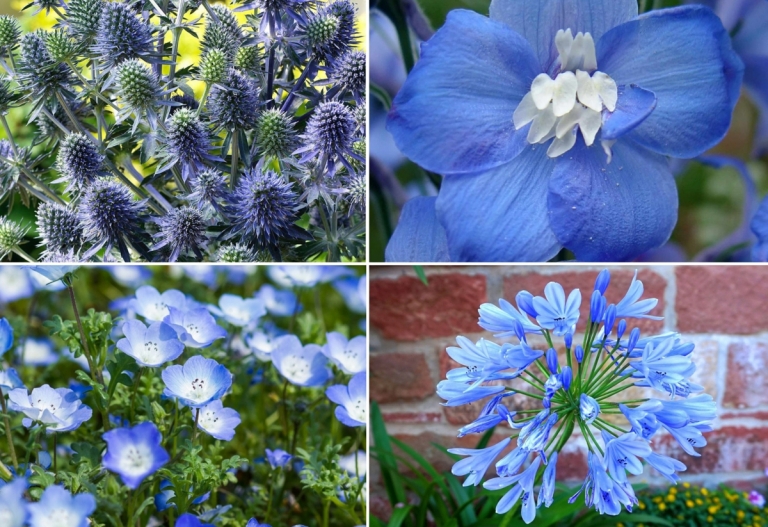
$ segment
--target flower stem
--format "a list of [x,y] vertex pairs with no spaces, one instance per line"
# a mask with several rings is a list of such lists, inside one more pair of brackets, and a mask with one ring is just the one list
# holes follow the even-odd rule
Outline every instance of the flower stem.
[[0,393],[0,400],[2,404],[3,417],[4,421],[6,436],[13,465],[15,470],[18,472],[18,460],[16,454],[12,436],[10,420],[7,414],[7,408],[4,394]]
[[192,442],[194,443],[197,437],[198,433],[198,427],[200,411],[200,408],[196,408],[195,417],[195,421],[194,425]]
[[54,477],[56,479],[58,475],[57,464],[57,435],[55,432],[53,435],[53,455]]
[[21,248],[21,247],[17,245],[11,250],[19,256],[25,260],[30,263],[36,263],[37,261],[22,249]]
[[145,368],[140,367],[134,381],[131,399],[130,410],[130,420],[132,424],[134,422],[135,414],[135,402],[137,394],[139,383],[140,385],[141,378]]
[[233,191],[236,188],[238,176],[239,152],[239,132],[237,128],[235,128],[232,135],[231,145],[232,153],[232,161],[231,170],[230,187]]

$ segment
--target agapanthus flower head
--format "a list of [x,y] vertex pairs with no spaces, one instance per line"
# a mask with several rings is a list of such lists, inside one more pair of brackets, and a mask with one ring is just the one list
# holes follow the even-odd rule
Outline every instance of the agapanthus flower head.
[[38,236],[42,239],[40,245],[45,248],[45,252],[51,254],[66,253],[70,250],[76,252],[82,247],[82,228],[75,211],[66,206],[53,203],[41,203],[36,212]]
[[65,525],[73,527],[87,527],[90,523],[88,518],[96,509],[96,499],[91,493],[82,493],[73,495],[62,485],[51,485],[44,490],[38,502],[29,503],[27,507],[30,527],[45,527],[51,525]]
[[57,182],[65,180],[68,184],[66,192],[77,194],[97,178],[106,174],[102,169],[105,156],[100,153],[97,147],[91,139],[80,133],[74,133],[65,137],[60,146],[56,166],[62,177]]
[[4,53],[16,46],[21,35],[21,28],[19,22],[15,17],[8,15],[0,15],[0,54]]
[[202,51],[207,52],[214,49],[220,50],[224,52],[229,62],[234,61],[237,51],[241,44],[244,38],[242,29],[233,12],[223,4],[215,4],[211,6],[218,20],[211,17],[207,19],[203,38],[201,42]]
[[226,52],[218,48],[212,48],[205,51],[201,58],[199,67],[200,71],[200,78],[204,81],[211,84],[222,82],[225,78],[227,72],[230,67],[231,62]]
[[106,179],[97,179],[84,192],[79,204],[78,217],[83,230],[83,239],[93,245],[83,256],[87,259],[105,246],[108,251],[117,245],[124,260],[130,261],[130,254],[124,240],[135,238],[139,232],[142,215],[145,209],[145,202],[135,200],[130,190],[122,184]]
[[76,37],[82,39],[89,39],[94,37],[98,31],[102,12],[104,8],[104,0],[71,0],[66,4],[67,24],[71,33]]
[[202,214],[198,209],[188,206],[184,206],[172,210],[164,216],[154,219],[160,229],[158,233],[154,235],[156,242],[150,249],[156,251],[163,249],[169,252],[169,261],[174,262],[181,256],[192,252],[200,261],[203,257],[203,251],[206,247],[208,241],[207,230],[208,226]]
[[150,26],[138,18],[137,14],[128,4],[121,2],[105,2],[102,9],[97,33],[93,50],[99,57],[101,65],[109,69],[125,60],[141,57],[146,60],[150,60],[153,42]]
[[69,71],[66,65],[58,63],[52,58],[45,43],[46,37],[45,31],[39,30],[25,35],[21,41],[21,57],[18,75],[20,83],[37,97],[44,96],[50,96],[67,85],[71,79]]
[[253,127],[259,103],[255,82],[232,67],[228,72],[224,82],[213,86],[210,93],[207,104],[207,110],[211,116],[213,123],[220,129],[232,130],[236,129],[247,130]]
[[22,226],[18,223],[8,218],[0,218],[0,258],[4,257],[11,252],[17,249],[23,242],[29,229]]
[[259,116],[256,125],[256,140],[260,153],[266,157],[274,157],[279,159],[288,156],[295,148],[296,136],[296,132],[292,118],[287,114],[278,108],[264,110]]
[[[458,336],[458,346],[446,349],[451,358],[463,366],[449,371],[446,379],[438,384],[437,392],[448,407],[489,399],[475,421],[459,430],[459,437],[506,424],[518,431],[514,450],[496,462],[497,477],[484,483],[488,490],[511,488],[497,503],[496,513],[505,513],[522,499],[522,519],[531,524],[539,506],[551,506],[558,455],[575,429],[581,431],[588,447],[588,469],[583,487],[570,499],[573,503],[583,491],[586,504],[602,514],[618,515],[623,507],[630,511],[638,503],[628,477],[643,474],[643,461],[673,482],[679,478],[676,473],[687,468],[678,460],[654,453],[652,439],[658,431],[664,428],[688,455],[700,456],[696,449],[706,445],[705,433],[716,416],[716,407],[711,395],[689,395],[699,389],[690,383],[692,346],[681,342],[678,334],[666,334],[640,339],[638,329],[626,330],[631,321],[647,317],[647,309],[626,309],[618,325],[623,330],[612,333],[605,327],[615,324],[615,316],[591,318],[581,344],[574,345],[577,336],[572,333],[582,315],[578,290],[572,292],[567,302],[562,286],[552,281],[545,287],[546,299],[524,291],[517,295],[518,310],[502,299],[500,306],[482,305],[480,311],[480,326],[501,336],[517,338],[518,343],[497,344],[483,340],[477,343]],[[495,445],[478,451],[451,449],[452,453],[470,456],[454,465],[453,474],[469,476],[464,484],[479,484],[510,438]],[[543,408],[537,415],[522,420],[512,409],[520,395],[531,398]],[[625,391],[636,386],[648,387],[658,392],[655,397],[629,401]],[[547,352],[530,349],[526,334],[543,334],[551,346]],[[593,294],[602,296],[610,284],[610,274],[606,271],[600,274]],[[643,285],[633,283],[627,296],[631,305],[653,306],[635,294]],[[606,413],[625,417],[629,427],[607,420]],[[532,489],[537,476],[543,476],[543,485],[536,499]],[[497,385],[499,380],[528,385],[516,392],[515,385]],[[552,336],[563,336],[564,346],[552,345]],[[559,358],[555,349],[566,349],[565,359]],[[546,370],[539,361],[546,355]],[[540,368],[530,367],[537,360]]]
[[305,235],[295,224],[299,217],[298,196],[291,184],[283,180],[281,176],[273,172],[262,173],[256,170],[249,170],[241,179],[233,195],[232,215],[233,231],[241,236],[243,241],[259,248],[275,248],[281,240],[301,238]]
[[192,192],[187,198],[191,204],[197,208],[205,215],[210,216],[216,212],[223,213],[223,209],[222,202],[226,201],[229,194],[226,177],[219,171],[215,169],[207,169],[194,176],[191,182]]
[[23,413],[25,417],[22,421],[23,425],[28,428],[38,424],[45,424],[47,433],[71,431],[77,428],[84,422],[90,419],[92,415],[91,407],[84,405],[71,389],[65,388],[52,389],[48,384],[33,389],[29,394],[26,388],[17,388],[9,392],[9,409]]
[[331,73],[331,77],[342,92],[350,92],[358,103],[358,105],[362,105],[363,98],[365,94],[366,82],[366,72],[367,58],[365,52],[359,51],[349,51],[338,59],[333,66]]
[[157,471],[170,460],[169,454],[162,446],[162,436],[155,424],[150,422],[143,422],[131,428],[120,428],[108,431],[102,435],[108,446],[102,462],[105,468],[120,475],[123,482],[127,487],[134,490],[138,488],[142,481]]

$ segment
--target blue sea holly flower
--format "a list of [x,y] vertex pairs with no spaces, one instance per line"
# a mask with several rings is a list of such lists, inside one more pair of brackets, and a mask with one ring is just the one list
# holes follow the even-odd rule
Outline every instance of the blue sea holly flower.
[[217,324],[215,319],[205,307],[195,308],[188,311],[183,311],[172,306],[168,306],[169,315],[165,317],[164,321],[173,327],[177,333],[184,346],[195,348],[204,348],[209,346],[216,340],[227,337],[227,331]]
[[326,395],[330,400],[338,405],[335,411],[336,418],[343,424],[352,427],[365,426],[367,422],[367,397],[366,380],[367,376],[364,371],[353,376],[348,386],[340,385],[334,385],[329,387],[326,391]]
[[45,489],[38,502],[29,503],[27,507],[30,527],[49,527],[53,525],[72,527],[87,527],[90,523],[88,518],[96,509],[96,499],[92,494],[86,493],[72,495],[61,485],[51,485]]
[[145,422],[130,428],[121,428],[111,430],[103,434],[103,438],[107,444],[107,449],[103,459],[103,464],[105,468],[120,475],[123,482],[128,488],[136,490],[145,478],[153,474],[170,460],[170,456],[161,445],[162,437],[156,425],[150,422]]
[[184,349],[184,344],[179,340],[176,332],[172,326],[164,322],[154,322],[149,327],[137,320],[127,320],[121,328],[126,337],[121,339],[116,343],[117,348],[128,355],[134,358],[139,365],[145,367],[158,367],[167,362],[173,361],[180,356]]
[[533,489],[537,472],[541,462],[541,458],[536,457],[525,471],[518,475],[495,478],[491,479],[484,483],[485,488],[491,490],[498,490],[512,485],[516,485],[500,499],[496,507],[496,511],[499,515],[508,512],[522,497],[522,508],[521,506],[522,517],[526,524],[530,524],[535,519],[536,511],[536,506]]
[[195,408],[201,408],[213,401],[221,398],[229,389],[232,383],[232,374],[222,365],[212,359],[208,359],[198,355],[191,358],[183,365],[174,365],[167,368],[161,373],[165,386],[164,395],[177,398],[182,404]]
[[[667,241],[676,223],[678,203],[676,186],[666,158],[694,158],[718,143],[728,130],[741,85],[744,67],[719,19],[708,7],[688,6],[654,11],[639,16],[636,0],[492,0],[489,18],[463,9],[450,12],[444,25],[421,49],[422,55],[392,104],[387,126],[401,152],[426,169],[444,176],[436,201],[420,201],[424,214],[410,214],[411,220],[434,218],[444,232],[449,256],[454,261],[539,261],[552,259],[564,246],[584,261],[629,260]],[[439,230],[431,226],[400,223],[397,230]]]
[[185,309],[186,305],[186,299],[183,293],[177,290],[167,290],[161,294],[158,290],[150,286],[141,286],[136,290],[135,297],[131,303],[131,308],[139,315],[149,321],[161,321],[170,314],[169,307],[174,307],[178,309]]
[[579,310],[581,303],[581,294],[579,289],[574,289],[569,295],[567,300],[562,286],[555,282],[549,282],[545,288],[545,297],[533,297],[533,305],[537,313],[537,320],[543,328],[553,331],[556,336],[562,336],[572,331],[579,318]]
[[0,370],[0,389],[4,397],[10,391],[17,388],[22,388],[24,385],[16,370],[13,368],[9,368],[5,370]]
[[264,316],[267,312],[262,301],[251,298],[242,299],[244,298],[231,294],[223,294],[219,300],[219,307],[211,309],[214,313],[222,317],[231,324],[241,327],[252,326],[256,324],[260,317]]
[[272,450],[268,448],[265,451],[267,459],[272,469],[284,467],[289,463],[293,456],[283,450],[279,449]]
[[22,527],[25,523],[27,516],[26,503],[23,496],[27,487],[26,479],[18,478],[9,483],[0,483],[0,518],[4,527]]
[[0,318],[0,355],[1,355],[8,351],[12,346],[14,338],[13,328],[10,325],[10,324],[6,318]]
[[327,344],[322,347],[322,353],[335,364],[345,373],[354,375],[365,371],[367,366],[367,349],[365,336],[359,336],[349,339],[340,333],[336,332],[326,333]]
[[261,302],[269,313],[276,316],[281,316],[285,317],[292,316],[299,306],[297,296],[291,291],[285,291],[279,290],[268,284],[264,284],[254,296]]
[[493,446],[481,449],[472,449],[460,448],[448,449],[448,453],[461,456],[468,456],[454,464],[451,470],[452,474],[459,476],[468,475],[462,486],[476,486],[482,482],[482,480],[490,466],[506,447],[510,443],[510,439],[506,438]]
[[234,437],[236,427],[240,424],[241,420],[238,412],[233,409],[223,407],[221,400],[216,400],[201,408],[197,425],[201,429],[213,437],[220,440],[229,441]]
[[23,425],[28,428],[38,423],[45,424],[47,433],[62,432],[74,430],[92,417],[92,409],[83,403],[71,389],[65,388],[52,389],[48,384],[34,389],[29,394],[25,388],[17,388],[9,392],[9,409],[21,412],[26,416],[22,421]]
[[323,353],[320,346],[313,344],[303,346],[298,338],[292,334],[280,338],[276,349],[271,354],[272,362],[283,377],[296,386],[312,387],[322,385],[332,377],[331,371],[327,366],[327,359]]

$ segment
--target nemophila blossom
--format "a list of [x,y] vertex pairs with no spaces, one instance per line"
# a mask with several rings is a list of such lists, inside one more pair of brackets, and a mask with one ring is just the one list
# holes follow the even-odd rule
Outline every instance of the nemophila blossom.
[[170,456],[162,446],[162,436],[155,424],[148,422],[143,422],[131,428],[122,428],[111,430],[103,434],[103,438],[107,445],[107,449],[102,461],[105,468],[120,475],[123,482],[130,489],[137,489],[144,479],[153,474],[170,460]]
[[[744,67],[718,17],[706,7],[690,6],[654,11],[639,16],[636,0],[491,1],[490,18],[464,10],[451,11],[444,26],[422,48],[422,55],[393,103],[387,125],[400,149],[422,167],[445,176],[437,198],[410,203],[391,242],[391,251],[429,262],[447,251],[453,261],[536,261],[552,259],[563,247],[572,251],[579,260],[629,260],[666,242],[677,220],[677,190],[666,157],[694,158],[718,143],[727,131],[741,85]],[[413,254],[400,245],[419,240],[420,254]],[[423,238],[431,232],[434,241]],[[433,234],[443,230],[445,238]]]
[[224,294],[220,297],[218,307],[212,307],[211,311],[215,314],[223,318],[231,324],[241,327],[255,326],[260,318],[266,314],[266,310],[264,304],[261,300],[253,298],[244,298],[231,294]]
[[[235,428],[240,424],[241,420],[238,412],[233,409],[223,407],[221,400],[215,400],[200,409],[197,425],[200,429],[217,439],[227,441],[231,441],[235,434]],[[195,411],[193,408],[192,413],[194,420]]]
[[23,382],[14,368],[9,368],[4,370],[0,370],[0,389],[2,396],[6,395],[12,390],[18,388],[23,388],[24,386]]
[[342,277],[352,274],[352,272],[349,268],[336,266],[300,265],[294,265],[290,266],[270,266],[267,272],[271,280],[283,287],[313,287],[319,284],[329,282]]
[[[176,495],[171,482],[167,480],[163,480],[160,485],[160,492],[156,494],[154,499],[155,505],[158,511],[163,511],[169,508],[177,508],[176,503],[167,503]],[[192,502],[195,505],[199,505],[207,501],[210,496],[210,492],[207,492],[193,499]],[[190,489],[191,494],[195,489]]]
[[327,343],[322,348],[323,354],[327,357],[345,373],[354,375],[365,371],[367,367],[367,354],[366,337],[360,336],[348,339],[340,333],[336,332],[326,334]]
[[366,276],[364,275],[361,277],[346,277],[333,281],[334,288],[341,294],[350,310],[356,313],[362,314],[366,312],[366,301],[367,291]]
[[26,503],[23,496],[27,487],[26,479],[19,478],[7,483],[0,483],[0,518],[4,527],[21,527],[26,523],[27,514]]
[[163,320],[171,325],[177,331],[179,338],[185,346],[195,348],[204,348],[209,346],[215,341],[227,336],[226,330],[217,324],[214,318],[205,307],[195,308],[185,311],[169,306],[169,315]]
[[72,431],[77,428],[84,422],[90,419],[92,415],[91,407],[83,404],[76,394],[71,389],[65,388],[52,389],[48,384],[33,389],[29,394],[26,388],[15,388],[8,393],[9,403],[9,409],[21,412],[26,416],[22,422],[25,427],[29,428],[34,425],[41,424],[45,425],[47,433]]
[[79,267],[78,265],[36,265],[27,267],[34,278],[34,274],[39,275],[45,279],[47,284],[67,279],[69,275],[75,272]]
[[256,356],[260,360],[266,362],[271,361],[271,354],[278,347],[280,338],[288,333],[271,323],[267,323],[259,330],[248,335],[245,340],[248,347]]
[[173,289],[165,291],[161,294],[158,290],[150,286],[140,286],[135,293],[135,298],[131,302],[131,307],[139,315],[150,321],[163,321],[170,313],[170,306],[183,311],[186,307],[187,301],[183,293]]
[[13,343],[14,339],[14,334],[13,329],[7,319],[3,317],[4,318],[0,318],[0,355],[4,354],[4,353],[10,349]]
[[272,450],[268,448],[265,451],[268,463],[269,463],[272,469],[280,468],[285,467],[289,463],[293,456],[283,450],[279,449]]
[[314,344],[302,345],[298,337],[294,335],[287,335],[280,338],[275,349],[271,353],[272,362],[284,378],[294,385],[308,387],[321,386],[332,377],[331,371],[327,366],[327,358],[323,354],[320,346]]
[[[457,338],[458,347],[449,347],[446,353],[463,367],[452,369],[436,388],[446,407],[482,401],[483,407],[477,418],[457,431],[459,437],[509,425],[512,436],[483,449],[449,449],[453,453],[468,457],[454,464],[453,474],[467,477],[463,485],[480,485],[488,469],[495,464],[496,476],[483,484],[489,490],[509,489],[496,505],[496,513],[506,513],[520,501],[523,521],[532,523],[538,507],[552,505],[559,453],[576,430],[580,431],[588,450],[588,468],[582,488],[570,499],[572,503],[583,494],[587,507],[593,507],[601,514],[618,515],[623,507],[630,511],[638,503],[628,477],[642,475],[645,463],[674,483],[687,466],[676,459],[654,452],[656,433],[667,431],[688,455],[699,456],[717,411],[713,398],[706,394],[696,394],[704,389],[689,380],[696,369],[692,361],[694,346],[673,333],[641,337],[639,328],[628,329],[633,321],[645,318],[656,303],[655,299],[641,299],[643,286],[636,276],[620,305],[606,305],[605,295],[610,283],[610,273],[604,270],[597,278],[589,306],[583,309],[589,315],[581,344],[575,344],[574,329],[583,314],[578,300],[569,307],[562,285],[551,283],[545,287],[546,299],[524,291],[516,295],[517,308],[501,300],[499,309],[485,304],[480,308],[480,326],[512,340],[501,345],[482,339],[476,344],[462,336]],[[653,389],[653,396],[630,400],[623,392],[636,386]],[[520,397],[530,397],[540,409],[539,413],[515,411]],[[543,336],[549,347],[548,351],[533,349],[527,335]],[[606,420],[608,414],[625,418],[627,423]],[[553,343],[553,336],[563,336],[562,348]],[[556,349],[565,349],[565,360],[559,358]],[[507,455],[499,457],[508,446],[514,447]],[[581,298],[576,290],[568,298]],[[514,380],[513,384],[497,382]]]
[[174,365],[167,368],[162,372],[162,378],[165,384],[164,394],[169,397],[177,398],[182,404],[197,409],[201,408],[213,401],[221,398],[229,389],[232,383],[232,374],[222,365],[212,359],[208,359],[198,355],[191,358],[183,365]]
[[189,513],[185,513],[180,516],[177,520],[175,526],[178,527],[214,527],[213,524],[202,523],[199,518]]
[[298,306],[298,300],[295,294],[291,291],[285,291],[277,289],[268,284],[264,284],[254,296],[261,302],[269,313],[276,316],[291,316],[301,306]]
[[259,522],[256,518],[252,518],[247,522],[246,527],[271,527],[271,525],[264,523],[263,524]]
[[351,427],[364,426],[367,424],[367,376],[364,371],[353,376],[348,385],[334,385],[329,387],[326,391],[326,396],[333,402],[340,405],[336,407],[335,414],[338,420],[345,425]]
[[164,322],[154,322],[148,326],[137,320],[127,320],[121,327],[125,337],[117,341],[116,345],[119,350],[134,358],[140,366],[149,367],[158,367],[179,357],[184,349],[184,345],[179,339],[177,333],[171,325]]
[[49,527],[53,525],[71,527],[87,527],[90,523],[88,518],[96,509],[96,499],[91,493],[72,494],[61,485],[51,485],[44,490],[38,502],[30,503],[27,506],[30,527]]
[[24,363],[28,365],[45,366],[55,363],[59,357],[54,348],[52,343],[49,339],[39,338],[27,337],[21,347],[17,349],[17,354],[24,357]]

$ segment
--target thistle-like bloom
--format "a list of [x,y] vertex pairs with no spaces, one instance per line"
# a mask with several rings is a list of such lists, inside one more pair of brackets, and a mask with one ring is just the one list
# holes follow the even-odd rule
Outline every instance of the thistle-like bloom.
[[[392,105],[387,125],[401,151],[424,168],[445,176],[436,201],[420,201],[412,206],[427,209],[397,228],[417,233],[441,228],[447,237],[445,246],[427,245],[419,261],[433,261],[434,256],[447,249],[453,261],[547,261],[565,247],[583,261],[629,260],[666,242],[676,224],[678,204],[677,190],[667,157],[694,158],[718,143],[728,130],[741,85],[744,65],[732,49],[729,35],[713,11],[701,6],[683,6],[639,15],[636,0],[555,0],[551,2],[492,0],[489,17],[462,10],[451,11],[444,26],[423,47],[423,53]],[[584,205],[600,195],[598,208]],[[395,244],[408,241],[406,235],[393,237]],[[431,216],[431,224],[413,222]],[[616,229],[617,224],[634,228]]]
[[93,38],[97,33],[101,19],[102,11],[104,7],[104,0],[71,0],[66,4],[67,22],[70,32],[76,37],[83,40]]
[[175,262],[181,256],[194,253],[198,260],[202,260],[204,251],[208,242],[207,229],[208,225],[200,211],[189,206],[185,206],[170,210],[167,215],[153,219],[160,229],[154,236],[156,242],[149,250],[156,251],[164,249],[169,253],[168,261]]
[[100,14],[100,18],[93,51],[99,56],[100,62],[108,70],[128,59],[142,58],[146,61],[153,62],[152,53],[153,40],[149,25],[138,18],[136,13],[128,4],[115,2],[105,2]]
[[76,394],[71,389],[63,388],[53,389],[47,384],[34,389],[29,394],[25,388],[17,388],[9,392],[9,409],[21,412],[26,416],[22,422],[25,427],[29,428],[38,423],[45,425],[47,433],[71,431],[77,428],[84,422],[90,419],[92,415],[91,408],[83,404]]
[[249,78],[232,67],[228,73],[224,82],[214,85],[209,95],[206,107],[213,123],[217,126],[217,130],[248,130],[253,127],[259,104],[257,91],[254,82]]
[[105,156],[100,153],[93,141],[82,134],[77,133],[68,135],[61,143],[56,166],[62,177],[53,183],[64,181],[69,182],[65,192],[72,193],[79,193],[95,179],[106,174],[102,169]]
[[182,311],[186,309],[187,301],[183,293],[177,290],[167,290],[161,294],[158,290],[150,286],[142,286],[136,289],[135,298],[131,300],[130,307],[139,315],[150,321],[163,321],[170,313],[170,308],[172,307]]
[[160,88],[157,74],[138,59],[133,59],[122,62],[113,73],[119,89],[119,100],[126,106],[117,117],[117,121],[121,122],[131,115],[135,115],[133,130],[134,134],[138,127],[138,123],[146,116],[153,130],[157,127],[158,116],[155,111],[156,105],[169,105],[168,101],[161,100],[165,93]]
[[18,43],[21,35],[21,29],[19,21],[15,17],[8,15],[0,15],[0,54],[4,54],[15,47]]
[[367,354],[366,337],[360,336],[348,339],[338,332],[331,332],[326,335],[327,340],[327,344],[323,346],[322,351],[325,355],[345,373],[354,375],[365,371],[367,367]]
[[336,60],[357,43],[355,28],[356,8],[349,0],[337,0],[316,13],[309,16],[301,29],[300,34],[305,40],[306,47],[319,59],[331,65]]
[[44,490],[38,502],[29,503],[27,507],[30,527],[49,527],[53,525],[60,525],[70,527],[87,527],[90,523],[88,518],[96,509],[96,499],[91,493],[84,493],[73,495],[61,485],[51,485]]
[[19,478],[7,483],[0,484],[0,519],[2,519],[4,527],[23,527],[27,518],[27,514],[26,503],[24,499],[24,494],[27,488],[26,479]]
[[214,261],[231,263],[250,262],[258,261],[259,256],[255,250],[244,244],[240,243],[230,244],[222,245],[218,248],[214,257]]
[[267,460],[270,465],[272,469],[280,468],[285,467],[289,463],[293,456],[292,456],[287,452],[283,450],[279,449],[272,450],[268,448],[265,451]]
[[207,216],[211,216],[217,212],[223,215],[224,211],[222,203],[228,199],[229,194],[226,177],[220,172],[214,169],[206,169],[198,174],[192,180],[192,192],[187,197],[190,203]]
[[220,49],[216,48],[207,51],[202,55],[199,66],[200,70],[200,79],[210,84],[219,83],[223,81],[230,66],[230,63],[226,53]]
[[215,4],[211,7],[216,15],[217,20],[210,16],[206,21],[206,25],[201,45],[203,52],[209,52],[212,50],[219,50],[225,53],[228,63],[234,61],[237,52],[244,39],[243,31],[233,12],[223,4]]
[[172,326],[164,322],[154,322],[149,327],[137,320],[127,320],[121,327],[125,337],[117,341],[116,345],[119,350],[134,358],[139,365],[145,367],[159,367],[178,358],[184,350],[184,345],[179,339],[177,333]]
[[284,181],[281,176],[273,172],[262,173],[256,170],[250,170],[242,176],[232,198],[233,202],[231,211],[233,228],[232,233],[241,236],[243,241],[260,249],[275,250],[281,240],[306,238],[305,232],[294,224],[299,218],[299,209],[298,196],[291,183]]
[[340,93],[350,92],[359,106],[364,107],[363,98],[365,96],[367,59],[365,53],[361,51],[351,51],[346,53],[335,63],[331,72],[331,77],[337,86],[341,88]]
[[107,449],[103,459],[103,464],[105,468],[120,475],[123,482],[127,487],[133,490],[137,489],[144,479],[153,474],[169,461],[170,457],[166,450],[161,446],[162,436],[155,424],[150,422],[145,422],[130,428],[122,428],[111,430],[103,434],[103,438],[107,444]]
[[210,346],[214,341],[226,337],[228,333],[222,327],[217,325],[215,320],[206,307],[195,308],[185,311],[169,305],[169,315],[165,317],[164,321],[174,327],[180,339],[186,347],[197,348],[202,348]]
[[[231,441],[235,434],[235,428],[240,424],[241,420],[238,412],[233,409],[223,407],[221,400],[216,400],[199,409],[198,425],[196,426],[216,439],[227,441]],[[196,411],[192,409],[193,419]]]
[[183,108],[174,112],[167,124],[166,138],[164,155],[160,162],[162,166],[157,169],[158,174],[170,169],[178,163],[181,167],[182,178],[186,181],[191,177],[195,177],[203,167],[205,161],[210,161],[218,159],[208,153],[211,147],[209,134],[207,129],[200,121],[192,109]]
[[235,68],[247,74],[253,74],[260,68],[261,58],[258,48],[255,46],[243,46],[238,49],[234,63]]
[[334,101],[322,102],[316,107],[302,137],[307,145],[294,152],[303,154],[300,162],[306,162],[313,159],[326,159],[331,168],[335,162],[341,162],[351,174],[356,172],[346,157],[359,158],[352,150],[357,127],[353,113],[348,107],[341,103]]
[[183,365],[174,365],[167,368],[161,374],[166,386],[164,394],[169,397],[177,398],[182,404],[195,408],[201,408],[213,401],[221,398],[229,389],[232,383],[232,375],[226,367],[213,360],[198,355],[191,358]]
[[353,376],[348,386],[340,385],[334,385],[329,387],[326,391],[327,398],[338,405],[335,410],[335,417],[343,424],[350,427],[366,426],[367,422],[367,395],[366,382],[367,376],[364,371]]
[[333,376],[327,365],[327,359],[322,353],[320,346],[313,344],[303,346],[298,338],[292,334],[280,338],[277,347],[271,354],[272,362],[283,377],[296,386],[310,387],[321,386]]
[[293,122],[290,116],[279,109],[266,109],[260,114],[256,124],[256,141],[260,152],[266,157],[274,157],[280,159],[289,156],[295,147],[296,137],[296,133]]
[[29,229],[22,226],[10,219],[0,217],[0,258],[3,258],[10,253],[16,250],[23,243]]
[[38,235],[41,240],[40,246],[45,248],[45,254],[66,253],[70,251],[78,252],[82,245],[82,228],[76,213],[68,207],[59,204],[41,203],[36,211]]
[[45,31],[40,30],[24,35],[21,41],[21,57],[18,74],[19,81],[25,89],[30,90],[35,98],[41,100],[55,95],[56,91],[63,89],[71,80],[70,74],[66,65],[55,62],[51,56],[45,43]]
[[83,229],[83,240],[93,245],[83,256],[88,259],[105,246],[107,254],[116,245],[119,249],[121,255],[126,262],[132,260],[125,240],[131,241],[137,238],[140,231],[141,216],[145,209],[145,201],[135,201],[129,189],[117,182],[99,179],[95,181],[84,192],[79,205],[78,218]]

